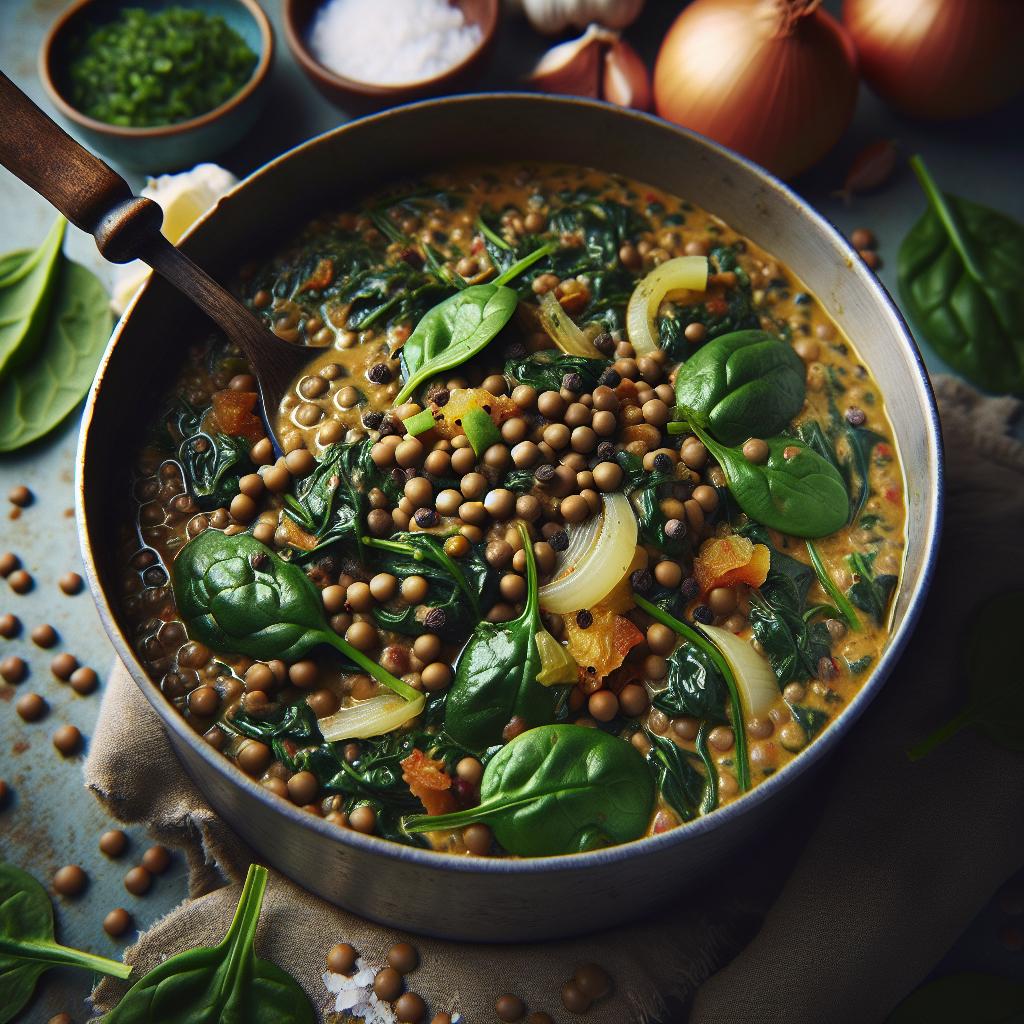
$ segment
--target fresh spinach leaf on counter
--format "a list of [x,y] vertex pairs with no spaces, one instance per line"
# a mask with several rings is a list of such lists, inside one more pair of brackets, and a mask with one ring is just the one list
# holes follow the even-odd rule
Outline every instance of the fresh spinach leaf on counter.
[[552,350],[544,350],[521,358],[507,361],[503,373],[517,383],[531,386],[539,390],[560,390],[563,379],[567,374],[578,374],[586,391],[592,390],[609,364],[604,360],[566,354]]
[[635,840],[645,833],[655,798],[655,781],[641,754],[620,738],[595,729],[553,724],[529,729],[506,744],[489,761],[482,777],[479,806],[441,816],[414,815],[406,820],[406,828],[413,833],[460,827],[476,822],[489,823],[499,844],[508,852],[518,856],[552,856],[586,851]]
[[255,955],[254,942],[268,876],[266,867],[250,865],[234,917],[224,939],[215,947],[197,947],[169,957],[137,981],[112,1011],[103,1018],[103,1024],[145,1024],[158,1020],[163,1024],[192,1024],[199,1021],[216,1021],[226,1024],[314,1024],[316,1016],[301,986],[283,969]]
[[695,767],[690,758],[695,756],[684,750],[672,740],[645,729],[645,734],[651,745],[646,760],[654,775],[657,785],[665,799],[683,822],[691,821],[700,813],[707,787],[705,776]]
[[730,698],[726,681],[710,656],[703,650],[692,643],[687,642],[679,645],[668,659],[667,686],[653,697],[652,706],[671,717],[689,716],[719,724],[728,724],[729,720],[726,710]]
[[69,966],[123,979],[130,975],[132,968],[124,963],[61,945],[55,941],[52,903],[43,886],[32,876],[8,863],[0,862],[0,1024],[13,1020],[29,1000],[39,979],[46,971],[59,966]]
[[786,428],[803,406],[806,394],[805,369],[802,361],[792,348],[764,331],[748,330],[723,335],[705,345],[679,367],[675,385],[677,403],[698,415],[703,426],[720,442],[730,445],[742,444],[748,438],[774,435]]
[[238,490],[240,477],[254,470],[249,454],[251,441],[223,433],[209,433],[201,426],[208,410],[198,411],[180,398],[172,416],[173,425],[182,439],[178,447],[178,460],[182,468],[187,488],[201,509],[207,511],[227,505]]
[[927,197],[929,207],[905,238],[899,253],[899,289],[907,311],[940,356],[956,370],[981,387],[999,393],[1024,394],[1024,293],[1020,287],[1024,270],[1024,226],[1002,212],[940,191],[919,155],[909,161]]
[[319,591],[298,565],[285,561],[246,532],[229,536],[212,528],[191,539],[179,552],[172,566],[172,583],[177,606],[191,638],[202,641],[216,651],[240,653],[262,660],[297,660],[314,647],[324,644],[335,647],[346,659],[408,701],[421,699],[419,693],[337,635],[327,624]]
[[629,496],[637,518],[640,536],[647,543],[670,555],[680,555],[690,550],[690,541],[685,532],[680,536],[669,538],[666,533],[667,518],[661,508],[659,492],[663,485],[674,482],[675,478],[672,474],[656,470],[646,471],[640,458],[630,452],[623,450],[616,453],[615,457],[623,472],[622,490]]
[[890,574],[875,575],[873,567],[876,556],[875,552],[854,552],[846,559],[855,580],[847,592],[850,601],[863,611],[868,612],[880,625],[884,622],[889,603],[898,581],[897,576]]
[[108,296],[100,280],[87,269],[61,257],[55,284],[46,307],[46,318],[30,362],[7,370],[0,379],[0,452],[16,450],[42,437],[63,421],[87,392],[109,337],[112,325]]
[[964,649],[964,670],[969,686],[967,702],[963,709],[908,752],[912,761],[922,758],[960,730],[971,726],[986,734],[992,741],[1011,750],[1024,752],[1024,683],[1018,670],[1020,625],[1024,616],[1024,590],[1015,590],[988,598],[972,615]]

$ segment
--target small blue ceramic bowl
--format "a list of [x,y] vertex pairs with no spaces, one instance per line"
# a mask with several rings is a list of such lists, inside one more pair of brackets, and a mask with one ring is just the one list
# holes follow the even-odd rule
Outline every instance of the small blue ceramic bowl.
[[[87,145],[101,152],[124,169],[153,173],[185,169],[212,157],[234,144],[251,128],[265,103],[274,45],[272,26],[256,0],[77,0],[54,22],[43,43],[39,58],[39,75],[52,103]],[[91,25],[111,19],[123,7],[140,7],[154,11],[171,6],[194,8],[222,17],[258,56],[256,67],[247,83],[225,103],[197,117],[166,126],[138,127],[115,126],[87,116],[68,102],[66,84],[67,55],[69,42]]]

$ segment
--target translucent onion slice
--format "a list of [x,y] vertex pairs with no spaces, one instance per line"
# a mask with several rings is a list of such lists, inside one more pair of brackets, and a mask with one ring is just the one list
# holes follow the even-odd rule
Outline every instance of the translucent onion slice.
[[637,356],[648,355],[659,349],[655,320],[660,304],[669,293],[682,290],[703,291],[707,288],[708,260],[702,256],[688,256],[671,259],[659,265],[642,279],[634,289],[627,307],[626,324],[628,338]]
[[536,677],[537,682],[544,686],[576,684],[578,680],[578,668],[577,664],[566,648],[545,630],[539,630],[535,636],[541,667]]
[[554,294],[550,291],[543,294],[540,299],[539,316],[541,324],[558,348],[567,354],[592,358],[605,358],[563,309]]
[[592,608],[601,602],[625,574],[633,559],[638,537],[637,520],[628,498],[619,492],[602,496],[604,511],[570,533],[570,543],[557,569],[559,576],[539,590],[540,605],[546,611],[561,614]]
[[749,642],[720,627],[702,625],[701,629],[718,648],[728,663],[735,677],[745,717],[765,716],[779,695],[778,680],[767,659],[755,651]]
[[392,693],[385,693],[342,709],[332,715],[318,720],[318,725],[325,740],[331,741],[375,737],[397,729],[423,712],[426,697],[420,695],[410,702]]

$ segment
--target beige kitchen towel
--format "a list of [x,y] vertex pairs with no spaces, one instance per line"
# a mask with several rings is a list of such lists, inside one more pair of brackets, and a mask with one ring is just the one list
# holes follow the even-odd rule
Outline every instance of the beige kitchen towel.
[[[1024,447],[1004,435],[1017,406],[1011,399],[985,399],[954,379],[936,380],[947,450],[947,509],[945,538],[933,589],[916,636],[884,692],[794,811],[720,883],[669,908],[664,916],[582,939],[528,946],[463,945],[403,935],[332,908],[272,871],[256,948],[292,971],[327,1020],[334,1004],[321,979],[325,953],[334,942],[350,941],[375,968],[392,942],[409,938],[421,951],[422,967],[407,979],[435,1011],[459,1010],[469,1022],[494,1020],[494,999],[505,990],[523,994],[530,1006],[564,1020],[557,992],[577,964],[590,960],[605,964],[616,980],[615,995],[595,1005],[585,1019],[600,1024],[682,1016],[692,1002],[692,1021],[703,1023],[867,1024],[880,1020],[928,971],[999,885],[1024,862],[1024,776],[1022,758],[967,730],[920,762],[910,763],[905,750],[952,714],[965,695],[958,653],[962,620],[980,600],[1020,583],[1024,562]],[[231,918],[251,854],[209,808],[178,764],[155,715],[122,669],[110,681],[86,768],[88,784],[114,815],[127,822],[146,822],[158,838],[183,849],[190,860],[192,898],[144,933],[124,957],[143,973],[171,953],[220,940]],[[125,987],[105,980],[94,993],[97,1009],[110,1008]],[[728,966],[739,945],[763,919],[761,931]]]

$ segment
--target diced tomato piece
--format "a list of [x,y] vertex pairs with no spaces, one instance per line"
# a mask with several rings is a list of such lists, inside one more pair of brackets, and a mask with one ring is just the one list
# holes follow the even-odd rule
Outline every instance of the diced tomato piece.
[[460,420],[465,413],[474,408],[481,408],[486,411],[497,426],[521,414],[519,406],[508,396],[496,396],[481,388],[469,388],[451,390],[447,403],[443,406],[432,405],[437,423],[436,429],[439,436],[450,439],[464,432]]
[[292,547],[307,551],[311,550],[317,546],[317,537],[305,531],[289,516],[282,515],[277,528],[285,542]]
[[770,552],[766,545],[752,543],[748,538],[734,535],[706,540],[694,561],[694,573],[703,595],[717,587],[731,586],[738,583],[745,583],[758,588],[767,578],[770,561]]
[[411,754],[402,761],[403,777],[413,795],[419,798],[429,816],[449,813],[457,808],[455,796],[451,791],[453,778],[446,772],[442,761],[432,759],[415,747]]
[[322,258],[318,262],[311,275],[299,288],[300,293],[308,291],[321,290],[329,286],[334,279],[335,269],[333,260],[329,258]]
[[888,501],[895,504],[899,503],[900,497],[900,492],[898,488],[890,487],[885,490],[885,496]]
[[720,317],[725,315],[728,310],[728,305],[725,299],[720,295],[716,295],[708,298],[705,302],[705,308],[709,314],[715,317]]
[[265,431],[262,421],[253,411],[257,405],[258,397],[256,393],[228,389],[216,392],[212,396],[212,417],[216,422],[211,425],[213,429],[229,435],[243,437],[254,443],[265,436]]
[[562,616],[565,623],[569,652],[580,667],[580,681],[589,677],[605,678],[622,664],[631,649],[643,641],[643,634],[630,620],[603,606],[592,609],[592,623],[585,629],[580,627],[575,614]]

